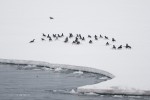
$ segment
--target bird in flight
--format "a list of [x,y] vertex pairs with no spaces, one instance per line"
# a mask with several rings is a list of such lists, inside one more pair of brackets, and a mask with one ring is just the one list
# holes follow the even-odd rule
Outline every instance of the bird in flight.
[[49,17],[51,19],[55,19],[53,17]]

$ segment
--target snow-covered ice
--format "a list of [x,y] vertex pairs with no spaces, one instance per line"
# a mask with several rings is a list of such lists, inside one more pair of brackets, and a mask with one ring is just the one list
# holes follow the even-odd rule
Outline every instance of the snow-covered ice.
[[73,72],[73,74],[83,74],[83,72],[81,71],[77,71]]
[[[86,89],[98,91],[102,89],[111,89],[111,87],[117,87],[122,90],[134,90],[134,92],[137,90],[150,90],[150,73],[149,69],[150,65],[149,61],[150,57],[150,41],[149,37],[150,27],[150,16],[149,12],[150,2],[149,0],[140,1],[134,0],[125,0],[101,1],[97,0],[91,1],[82,1],[78,0],[72,1],[66,0],[67,7],[63,1],[57,2],[52,2],[46,1],[41,3],[34,1],[27,2],[16,0],[8,3],[5,1],[0,1],[0,10],[1,14],[0,19],[0,57],[6,59],[32,60],[37,61],[41,61],[58,64],[65,64],[83,66],[91,67],[109,72],[115,76],[112,80],[106,81],[98,84],[85,86],[86,87],[79,87],[82,89]],[[80,33],[83,35],[91,34],[90,35],[100,34],[105,35],[116,38],[117,42],[115,44],[117,45],[129,43],[133,49],[129,50],[113,50],[109,47],[106,47],[104,40],[99,40],[91,45],[84,43],[80,45],[64,44],[61,40],[54,42],[49,43],[48,41],[41,42],[40,37],[43,32],[48,34],[57,33],[62,33],[66,34],[71,32],[75,34]],[[29,41],[34,38],[36,39],[35,43],[29,45]],[[50,15],[56,18],[52,21],[48,20]],[[116,88],[112,89],[116,91]]]
[[58,68],[54,69],[54,71],[58,72],[62,70],[62,68]]

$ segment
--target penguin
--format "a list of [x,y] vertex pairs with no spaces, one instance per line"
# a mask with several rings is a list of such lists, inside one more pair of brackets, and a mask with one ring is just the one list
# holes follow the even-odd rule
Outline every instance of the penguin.
[[62,33],[61,36],[62,37],[65,35]]
[[122,49],[122,45],[121,44],[118,48],[118,49]]
[[116,49],[116,47],[117,46],[113,45],[112,49]]
[[29,42],[30,43],[32,43],[36,40],[34,39]]
[[107,35],[106,37],[105,35],[105,39],[108,39]]
[[43,38],[40,39],[43,41],[45,41],[45,39]]
[[67,43],[68,42],[68,38],[67,36],[64,42]]
[[98,41],[97,35],[94,36],[96,41],[97,39]]
[[113,38],[112,37],[112,42],[116,42],[117,41]]
[[50,38],[49,34],[48,33],[47,38]]
[[46,36],[43,32],[43,37],[47,37]]
[[108,41],[106,44],[106,46],[110,45]]
[[127,43],[125,47],[127,49],[131,49],[131,45],[130,47]]
[[71,33],[69,33],[69,38],[72,38],[73,36],[73,34]]
[[91,45],[93,43],[91,39],[89,42]]
[[78,46],[80,43],[80,41],[77,41]]
[[91,35],[88,35],[88,38],[91,38]]
[[101,34],[100,37],[101,38],[103,38]]

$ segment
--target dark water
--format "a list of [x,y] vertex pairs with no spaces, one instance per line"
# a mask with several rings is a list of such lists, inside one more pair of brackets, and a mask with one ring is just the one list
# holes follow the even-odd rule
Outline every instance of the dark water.
[[100,75],[91,73],[83,72],[84,73],[71,70],[63,69],[52,69],[41,67],[32,66],[12,65],[4,64],[0,64],[0,100],[149,100],[149,98],[147,97],[119,97],[104,95],[106,96],[98,95],[94,94],[94,95],[85,94],[81,94],[76,92],[76,87],[99,82],[104,81],[102,80],[98,79],[104,76]]

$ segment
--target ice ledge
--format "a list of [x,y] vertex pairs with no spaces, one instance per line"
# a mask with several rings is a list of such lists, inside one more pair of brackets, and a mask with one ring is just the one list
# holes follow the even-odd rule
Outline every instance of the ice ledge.
[[109,87],[109,89],[107,88],[103,89],[105,88],[101,89],[100,88],[98,89],[91,89],[83,88],[79,87],[77,90],[77,92],[84,93],[92,93],[90,92],[102,95],[116,95],[131,96],[150,96],[150,91],[146,91],[133,89],[123,89],[116,87]]
[[103,70],[93,68],[80,66],[71,65],[59,64],[54,64],[46,62],[40,61],[35,61],[27,60],[23,60],[9,59],[0,59],[0,63],[13,64],[18,64],[27,65],[25,64],[29,65],[27,64],[32,65],[43,66],[53,68],[63,68],[75,70],[83,71],[95,73],[104,75],[112,79],[112,78],[116,77],[114,75],[110,73]]
[[101,83],[92,85],[88,85],[80,87],[77,88],[77,92],[84,93],[92,92],[95,93],[103,95],[116,95],[131,96],[150,96],[150,90],[145,90],[133,87],[129,87],[121,85],[118,85],[120,84],[113,82],[116,80],[114,79],[106,81],[105,81]]
[[[129,87],[120,86],[120,85],[115,82],[114,82],[117,78],[113,78],[115,77],[115,76],[110,73],[103,70],[96,69],[87,67],[79,66],[70,65],[60,64],[54,64],[46,62],[40,61],[23,60],[9,59],[0,59],[0,63],[12,64],[29,65],[34,65],[47,67],[54,68],[65,68],[75,70],[77,70],[89,72],[100,74],[102,74],[109,77],[114,79],[107,81],[105,81],[101,83],[93,85],[88,85],[80,87],[77,88],[77,92],[84,93],[92,92],[95,93],[105,95],[121,95],[138,96],[150,96],[150,90],[145,90]],[[118,81],[116,82],[118,83]]]

